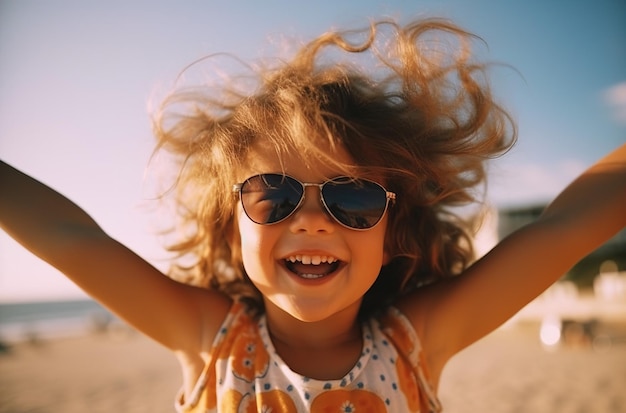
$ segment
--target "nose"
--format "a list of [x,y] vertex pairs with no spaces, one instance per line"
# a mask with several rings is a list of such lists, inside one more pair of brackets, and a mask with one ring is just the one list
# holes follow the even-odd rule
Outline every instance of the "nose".
[[290,223],[291,232],[322,233],[330,233],[334,231],[334,220],[328,213],[321,201],[321,197],[320,188],[315,185],[305,187],[305,194],[303,202],[291,218]]

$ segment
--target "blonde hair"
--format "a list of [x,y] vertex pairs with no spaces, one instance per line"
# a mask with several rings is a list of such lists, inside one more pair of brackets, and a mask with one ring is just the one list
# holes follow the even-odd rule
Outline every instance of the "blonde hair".
[[[380,177],[387,189],[397,194],[397,200],[390,210],[385,247],[392,259],[382,270],[376,282],[364,298],[363,313],[367,313],[424,284],[459,273],[471,263],[473,256],[469,223],[458,218],[450,208],[475,202],[476,188],[485,182],[485,161],[508,150],[515,141],[515,126],[510,116],[492,99],[485,73],[488,65],[472,61],[470,46],[476,37],[448,21],[428,19],[401,25],[393,21],[379,21],[360,31],[329,32],[303,46],[292,59],[276,66],[257,70],[258,89],[251,93],[241,93],[238,83],[250,78],[233,78],[219,90],[204,94],[200,89],[179,91],[166,99],[154,122],[159,147],[175,155],[181,164],[176,194],[184,236],[171,246],[170,250],[193,258],[189,264],[175,263],[169,273],[175,278],[230,294],[248,296],[261,305],[260,296],[244,273],[234,220],[237,198],[230,192],[238,171],[257,145],[274,148],[278,154],[296,150],[306,158],[334,162],[332,155],[318,148],[340,145],[350,154],[360,172]],[[187,114],[175,113],[180,104],[187,105]],[[359,67],[355,57],[365,60]],[[350,165],[337,165],[348,170]]]

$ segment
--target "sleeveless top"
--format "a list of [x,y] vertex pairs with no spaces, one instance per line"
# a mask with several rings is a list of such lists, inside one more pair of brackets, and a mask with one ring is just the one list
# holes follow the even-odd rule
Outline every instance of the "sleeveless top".
[[284,413],[315,412],[441,412],[441,406],[429,378],[424,358],[416,332],[406,317],[397,308],[390,308],[383,316],[371,319],[362,325],[363,347],[360,359],[346,376],[337,380],[318,380],[299,375],[288,367],[276,352],[270,338],[264,315],[255,318],[249,315],[243,303],[235,302],[226,317],[213,343],[208,361],[188,401],[181,390],[176,401],[176,409],[179,413],[236,412],[279,412]]

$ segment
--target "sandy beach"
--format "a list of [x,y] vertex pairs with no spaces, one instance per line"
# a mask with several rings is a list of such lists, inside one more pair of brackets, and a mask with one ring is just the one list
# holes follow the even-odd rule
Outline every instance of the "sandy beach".
[[465,350],[451,360],[444,372],[440,386],[440,396],[446,413],[492,412],[503,413],[549,413],[626,413],[626,343],[623,339],[623,326],[615,329],[614,343],[610,347],[602,345],[596,351],[585,342],[549,349],[544,348],[539,339],[539,325],[529,325],[499,330]]
[[[167,413],[173,411],[173,399],[180,385],[180,375],[177,362],[171,353],[138,333],[124,331],[96,333],[85,336],[14,345],[0,355],[0,413],[100,412]],[[626,413],[626,343],[620,342],[596,351],[586,345],[567,346],[547,351],[538,340],[538,326],[518,326],[497,331],[455,357],[445,369],[440,386],[440,396],[446,413],[493,412],[503,413],[535,412]]]

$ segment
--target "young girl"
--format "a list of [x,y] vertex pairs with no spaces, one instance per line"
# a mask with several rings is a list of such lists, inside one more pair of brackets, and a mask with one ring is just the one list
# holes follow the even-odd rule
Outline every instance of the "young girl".
[[472,263],[471,225],[453,214],[453,208],[474,202],[476,190],[485,181],[485,161],[508,150],[516,138],[510,116],[492,100],[484,74],[485,66],[472,60],[469,48],[473,36],[452,24],[438,20],[424,20],[401,26],[393,22],[378,22],[362,32],[326,33],[300,49],[292,60],[258,70],[258,88],[251,93],[241,92],[249,77],[237,79],[210,94],[187,90],[171,95],[154,123],[160,150],[170,151],[181,167],[175,191],[180,217],[173,231],[180,238],[169,248],[179,256],[167,277],[103,232],[93,219],[66,198],[7,165],[1,165],[0,221],[4,229],[24,246],[66,274],[85,291],[140,330],[173,351],[181,362],[184,383],[176,403],[179,411],[382,412],[441,411],[436,388],[445,363],[458,352],[495,329],[565,273],[574,264],[626,225],[626,146],[595,164],[560,194],[537,221],[507,238],[479,261]]

